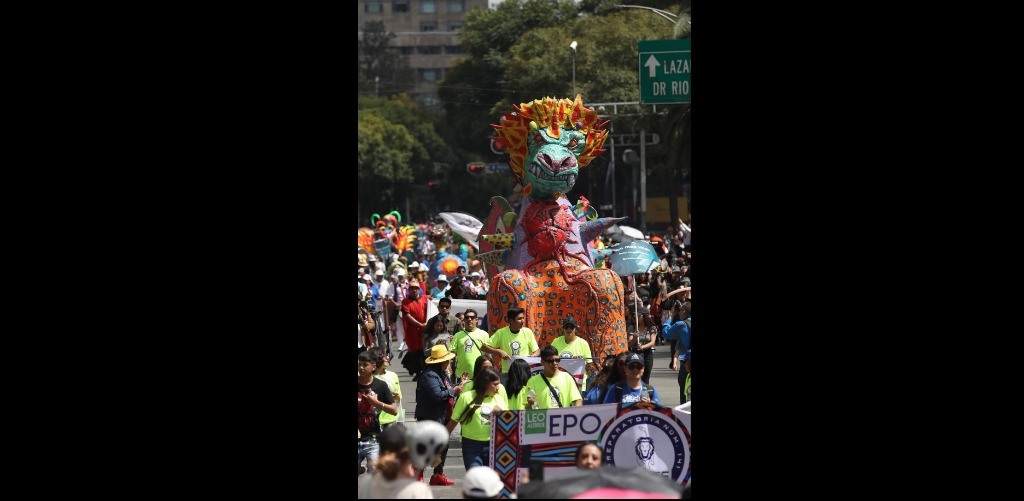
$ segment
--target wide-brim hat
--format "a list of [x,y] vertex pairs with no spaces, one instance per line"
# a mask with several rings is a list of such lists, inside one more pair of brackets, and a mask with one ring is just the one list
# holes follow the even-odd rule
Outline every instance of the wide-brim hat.
[[430,357],[425,360],[426,364],[440,363],[455,358],[455,353],[450,353],[445,345],[441,344],[432,347],[430,353]]

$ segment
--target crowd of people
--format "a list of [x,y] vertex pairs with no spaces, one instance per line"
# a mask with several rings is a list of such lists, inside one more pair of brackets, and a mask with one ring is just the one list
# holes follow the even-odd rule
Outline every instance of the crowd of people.
[[[681,221],[664,234],[645,237],[659,253],[660,263],[650,272],[624,278],[628,349],[622,353],[593,353],[586,339],[577,335],[578,322],[570,316],[562,324],[560,337],[541,347],[521,308],[508,308],[505,326],[490,333],[480,328],[481,313],[471,308],[452,316],[452,299],[486,299],[488,278],[480,262],[469,258],[451,278],[435,269],[435,245],[419,246],[413,255],[392,254],[387,260],[361,255],[357,266],[358,302],[358,351],[359,475],[373,477],[361,479],[359,497],[433,497],[428,485],[450,486],[456,483],[444,474],[448,443],[429,461],[415,466],[410,457],[410,428],[426,422],[438,423],[447,435],[460,426],[463,464],[467,471],[462,493],[468,498],[495,498],[502,486],[489,461],[492,416],[503,410],[543,409],[608,403],[661,402],[659,390],[650,384],[654,346],[669,344],[672,353],[669,368],[678,372],[680,402],[690,402],[690,264],[689,227]],[[391,368],[392,357],[397,358],[416,384],[415,424],[406,420],[398,376]],[[594,444],[582,444],[575,459],[580,469],[599,468],[605,462],[601,449]],[[583,358],[587,368],[582,386],[559,365],[563,358]],[[512,352],[541,358],[542,370],[533,375],[527,361],[512,358]],[[430,299],[437,299],[437,314],[427,318]],[[424,482],[424,470],[432,468],[429,481]],[[450,239],[441,244],[457,245]]]

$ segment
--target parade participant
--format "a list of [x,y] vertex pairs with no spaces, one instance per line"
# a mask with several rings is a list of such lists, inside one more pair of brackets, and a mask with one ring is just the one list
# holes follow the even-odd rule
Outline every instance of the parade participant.
[[613,355],[608,355],[604,360],[602,369],[587,384],[588,389],[584,395],[583,405],[602,404],[609,386],[618,382],[623,379],[619,375],[616,365],[617,356]]
[[479,465],[490,466],[489,460],[492,418],[500,411],[509,408],[507,400],[499,391],[500,383],[500,374],[493,368],[482,368],[476,375],[473,381],[473,390],[465,392],[457,399],[451,418],[446,425],[450,434],[457,424],[461,426],[463,460],[466,470]]
[[381,413],[379,420],[382,430],[386,430],[390,426],[400,421],[404,421],[404,411],[401,401],[401,392],[399,376],[394,372],[390,370],[390,356],[385,353],[383,348],[376,346],[367,350],[377,359],[377,368],[374,372],[374,377],[383,381],[388,384],[395,402],[398,412],[394,415],[387,413]]
[[[558,369],[559,360],[558,351],[550,344],[542,348],[539,352],[543,366],[543,371],[532,376],[526,386],[534,392],[527,395],[527,409],[538,409],[559,408],[582,405],[582,398],[574,378],[569,373]],[[531,397],[534,393],[537,397]]]
[[656,388],[641,381],[644,368],[644,363],[640,355],[634,352],[630,352],[625,356],[626,372],[625,380],[610,386],[603,403],[617,403],[652,402],[660,405],[660,396]]
[[[450,361],[455,357],[443,344],[433,345],[430,351],[430,357],[425,360],[426,367],[417,384],[416,395],[417,402],[415,416],[417,420],[432,420],[444,425],[449,422],[452,410],[455,405],[455,400],[462,392],[464,387],[462,383],[455,385],[451,380],[449,371]],[[444,473],[444,467],[447,454],[447,449],[442,455],[441,461],[433,469],[433,474],[430,479],[430,485],[440,485],[445,486],[454,485],[454,481],[450,480]]]
[[472,308],[468,308],[463,313],[463,328],[456,333],[451,344],[451,351],[456,354],[456,370],[460,377],[473,378],[475,374],[474,370],[476,359],[482,355],[481,347],[488,342],[489,336],[486,332],[478,327],[478,312]]
[[409,350],[408,354],[402,359],[402,364],[413,377],[413,381],[417,380],[423,369],[424,329],[427,321],[426,317],[429,299],[422,295],[418,280],[410,280],[408,295],[404,300],[401,307],[403,327],[405,332],[405,340]]
[[374,461],[378,458],[379,450],[378,437],[382,430],[378,416],[381,411],[394,415],[398,412],[388,384],[374,377],[374,373],[377,369],[377,358],[367,350],[357,354],[357,419],[358,441],[357,452],[359,469],[362,474],[362,463],[365,458],[367,462],[366,471],[372,472]]
[[[584,375],[598,372],[599,370],[591,355],[591,350],[588,342],[577,335],[578,324],[571,314],[563,322],[562,329],[563,335],[556,338],[551,344],[558,352],[563,359],[570,358],[580,358],[585,360],[586,367],[590,370],[585,370]],[[586,379],[584,379],[580,392],[586,394]]]
[[513,356],[537,356],[540,351],[533,331],[529,328],[524,326],[526,316],[524,309],[517,307],[510,307],[507,313],[508,325],[497,330],[489,339],[487,343],[481,347],[484,352],[500,357],[502,368],[502,385],[506,382],[509,365]]
[[671,310],[671,317],[664,322],[661,328],[662,336],[670,340],[677,340],[679,367],[678,379],[680,395],[680,402],[686,402],[685,390],[687,371],[685,362],[689,357],[691,346],[691,302],[681,302],[677,300],[673,304]]
[[509,410],[523,410],[527,409],[527,404],[528,390],[527,385],[532,375],[531,368],[528,362],[521,358],[516,358],[510,365],[505,385],[506,395],[509,405]]

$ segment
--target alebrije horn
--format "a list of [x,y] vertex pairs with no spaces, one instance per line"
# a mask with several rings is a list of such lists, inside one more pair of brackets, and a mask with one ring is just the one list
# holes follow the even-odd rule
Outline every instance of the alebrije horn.
[[626,219],[625,217],[608,217],[580,223],[580,231],[581,241],[588,242],[593,240],[610,227]]

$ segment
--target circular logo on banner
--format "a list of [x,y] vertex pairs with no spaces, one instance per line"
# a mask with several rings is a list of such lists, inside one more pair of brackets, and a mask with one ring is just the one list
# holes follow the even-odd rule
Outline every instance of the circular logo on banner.
[[689,435],[673,415],[656,411],[640,409],[635,409],[622,414],[608,424],[602,434],[602,446],[607,461],[619,468],[630,469],[639,467],[670,478],[675,483],[684,484],[688,481],[690,456],[689,451]]

